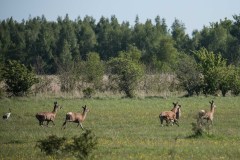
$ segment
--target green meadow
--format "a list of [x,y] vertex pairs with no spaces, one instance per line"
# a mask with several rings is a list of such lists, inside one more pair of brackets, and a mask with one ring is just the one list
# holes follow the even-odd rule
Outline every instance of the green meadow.
[[[36,159],[61,159],[61,157],[55,157],[47,156],[36,147],[36,142],[41,139],[45,139],[51,135],[56,135],[60,137],[71,137],[80,135],[84,131],[76,124],[72,123],[68,123],[66,129],[62,131],[61,126],[64,121],[66,113],[70,111],[74,112],[78,112],[82,111],[82,106],[87,105],[90,110],[83,125],[87,129],[91,129],[98,139],[98,144],[96,149],[94,150],[92,158],[100,160],[130,160],[128,159],[145,160],[173,159],[176,160],[196,160],[200,159],[213,160],[230,160],[239,159],[240,155],[240,124],[239,120],[240,112],[240,97],[201,97],[183,98],[174,97],[165,99],[156,97],[140,99],[107,98],[89,99],[65,98],[47,98],[37,97],[0,99],[0,113],[3,115],[10,107],[13,113],[8,120],[0,120],[0,159],[19,160]],[[191,122],[196,122],[196,114],[201,109],[210,109],[209,101],[213,99],[217,107],[214,116],[213,125],[209,131],[210,136],[198,138],[187,138],[193,134]],[[182,106],[182,115],[179,121],[180,126],[168,126],[161,127],[160,122],[158,117],[161,111],[171,110],[173,102],[179,102]],[[50,123],[50,127],[40,127],[35,116],[36,113],[42,111],[52,111],[54,100],[64,108],[58,111],[55,121],[55,127]],[[65,157],[62,159],[73,159],[73,157]]]

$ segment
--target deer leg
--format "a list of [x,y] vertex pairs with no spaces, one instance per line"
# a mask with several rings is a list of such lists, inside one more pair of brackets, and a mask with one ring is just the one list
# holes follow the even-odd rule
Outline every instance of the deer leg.
[[47,122],[46,126],[47,124],[47,128],[50,121],[47,121]]
[[213,125],[213,121],[211,119],[210,121],[211,125]]
[[166,117],[165,122],[166,120],[166,126],[169,126],[169,121]]
[[83,131],[84,129],[81,123],[79,123],[82,129]]
[[174,121],[174,125],[175,123],[178,127],[179,125],[177,119],[175,119]]
[[43,122],[45,121],[39,121],[39,125],[42,127],[44,127],[44,126]]
[[158,117],[160,118],[161,125],[163,128],[163,117],[162,116]]
[[62,126],[62,129],[65,129],[66,127],[66,125],[67,121],[65,121]]

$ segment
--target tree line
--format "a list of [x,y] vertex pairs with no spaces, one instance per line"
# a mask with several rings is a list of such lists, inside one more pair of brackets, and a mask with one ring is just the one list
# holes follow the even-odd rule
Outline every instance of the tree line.
[[[144,72],[148,74],[163,72],[169,72],[177,74],[182,86],[188,91],[189,95],[202,91],[208,93],[212,93],[219,89],[232,90],[230,86],[226,88],[226,85],[220,84],[220,80],[226,78],[212,73],[217,72],[221,72],[224,76],[226,73],[222,67],[229,67],[225,70],[231,69],[233,75],[227,80],[232,82],[238,75],[236,70],[239,68],[240,52],[240,15],[233,15],[233,20],[225,19],[218,22],[213,22],[208,26],[204,26],[202,30],[193,30],[191,37],[186,33],[185,24],[176,18],[170,27],[167,27],[165,19],[158,16],[154,20],[148,19],[144,23],[140,23],[137,15],[133,26],[127,21],[120,23],[114,15],[109,18],[101,17],[98,22],[92,16],[85,16],[82,20],[79,16],[76,20],[70,20],[67,14],[64,18],[58,17],[56,21],[48,21],[44,16],[31,18],[18,22],[11,18],[0,21],[0,59],[1,63],[0,67],[4,66],[8,61],[16,60],[25,66],[33,68],[36,74],[60,74],[63,78],[61,82],[67,91],[73,89],[74,80],[78,79],[77,75],[83,75],[85,81],[92,83],[96,86],[100,86],[99,79],[103,73],[108,73],[121,75],[118,80],[119,84],[128,96],[132,97],[132,89],[137,79]],[[203,79],[200,84],[199,75],[202,75]],[[208,85],[213,82],[214,76],[216,80],[215,84]],[[219,70],[212,70],[218,67]],[[105,66],[110,66],[107,70]]]
[[127,50],[129,46],[136,46],[141,52],[141,62],[145,64],[150,71],[159,71],[172,70],[179,54],[184,54],[191,55],[193,51],[198,50],[203,47],[217,54],[219,53],[226,59],[228,64],[239,65],[240,53],[240,15],[234,15],[232,20],[226,19],[211,23],[208,27],[204,26],[202,30],[193,30],[191,38],[186,32],[184,23],[177,19],[175,20],[170,28],[166,25],[166,20],[157,16],[154,21],[149,19],[144,23],[140,23],[137,15],[133,27],[127,21],[120,24],[115,16],[110,18],[101,17],[97,23],[93,17],[87,16],[82,19],[79,17],[74,20],[70,20],[67,14],[64,18],[58,17],[56,21],[47,21],[44,16],[31,18],[18,22],[11,18],[0,21],[0,45],[1,61],[5,62],[13,59],[17,60],[26,65],[34,67],[38,74],[53,74],[57,73],[59,64],[63,65],[67,63],[72,63],[79,60],[86,60],[88,53],[93,52],[98,53],[102,61],[106,61],[113,57],[117,57],[119,52]]

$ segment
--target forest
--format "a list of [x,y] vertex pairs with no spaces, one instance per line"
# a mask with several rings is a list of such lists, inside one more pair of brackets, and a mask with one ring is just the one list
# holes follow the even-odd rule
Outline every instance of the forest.
[[[233,82],[240,77],[239,67],[240,63],[240,15],[233,15],[233,20],[225,19],[218,22],[212,22],[207,26],[203,26],[202,30],[196,30],[192,31],[192,35],[187,35],[184,23],[177,19],[173,22],[171,26],[167,26],[165,19],[158,16],[153,20],[149,19],[144,23],[140,23],[137,15],[133,26],[127,21],[119,23],[117,17],[113,15],[111,18],[101,17],[98,22],[92,16],[85,16],[83,19],[79,17],[74,20],[70,20],[68,14],[64,18],[58,17],[56,21],[48,21],[44,16],[31,18],[18,22],[12,18],[4,20],[0,20],[0,58],[1,66],[4,66],[8,61],[16,60],[29,68],[32,68],[37,75],[55,75],[71,69],[78,70],[83,74],[88,75],[87,81],[93,82],[97,79],[97,75],[112,73],[113,74],[122,74],[124,69],[119,73],[119,66],[124,65],[136,69],[134,70],[129,70],[127,78],[133,73],[137,72],[137,75],[143,74],[168,73],[177,74],[183,86],[191,96],[194,92],[198,93],[199,88],[206,92],[211,94],[220,89],[224,96],[228,90],[240,87],[240,82],[235,83],[234,86],[226,86],[226,82]],[[122,60],[124,58],[135,62],[143,68],[143,71],[137,71],[137,67]],[[201,73],[204,77],[204,81],[197,84],[191,85],[193,81],[196,81]],[[226,73],[231,74],[229,81],[225,80],[222,84],[220,80],[226,78]],[[122,87],[133,84],[131,82],[122,83]],[[210,84],[215,77],[219,77],[215,84]],[[101,70],[91,69],[94,64],[97,69],[104,68]],[[223,74],[212,76],[216,71]],[[111,69],[106,69],[107,64],[113,67]],[[91,76],[85,72],[92,72]],[[236,94],[240,93],[237,89]]]
[[[111,18],[101,17],[98,22],[92,16],[79,17],[72,21],[67,14],[65,17],[59,17],[54,21],[48,21],[45,16],[33,17],[19,22],[11,18],[0,20],[0,113],[4,116],[0,126],[0,159],[102,159],[106,160],[119,159],[197,159],[239,159],[240,155],[239,142],[239,137],[240,69],[240,15],[233,15],[232,20],[226,18],[209,24],[200,30],[194,30],[191,35],[187,35],[184,23],[177,19],[168,27],[165,19],[158,16],[153,20],[149,19],[141,23],[137,15],[133,25],[126,21],[120,23],[114,14]],[[182,111],[178,126],[161,127],[159,114],[172,108],[172,104],[178,104]],[[67,112],[74,115],[82,110],[82,123],[86,117],[83,131],[73,123],[69,123],[65,130],[61,128]],[[197,115],[202,112],[209,109],[204,116],[210,115],[214,121],[211,125],[206,122],[203,126],[197,124]],[[36,113],[47,115],[56,120],[47,127],[43,126],[35,117]],[[87,117],[85,112],[86,106],[90,111]],[[49,112],[52,108],[52,104],[54,104],[53,112]],[[57,112],[58,104],[60,105],[58,114]]]

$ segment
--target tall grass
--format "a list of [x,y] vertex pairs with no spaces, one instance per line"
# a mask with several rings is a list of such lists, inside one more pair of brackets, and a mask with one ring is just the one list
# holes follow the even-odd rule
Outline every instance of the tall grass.
[[[70,137],[78,136],[83,132],[80,127],[73,123],[68,123],[66,130],[61,130],[61,126],[64,121],[66,112],[70,111],[77,112],[82,110],[82,106],[86,104],[90,109],[83,126],[87,129],[91,129],[98,138],[98,145],[93,155],[95,159],[105,159],[103,160],[122,159],[184,159],[237,159],[240,155],[239,143],[240,137],[240,125],[239,120],[240,110],[239,106],[240,102],[240,97],[203,97],[181,98],[174,97],[166,99],[158,98],[132,99],[111,98],[95,99],[53,98],[30,97],[28,98],[10,98],[0,99],[0,113],[2,114],[12,108],[12,114],[8,121],[0,120],[0,159],[54,159],[54,157],[44,155],[39,149],[35,147],[38,140],[46,138],[51,135]],[[191,123],[196,121],[195,116],[200,109],[210,109],[209,101],[213,99],[217,106],[211,130],[212,137],[194,138],[186,138],[193,133]],[[161,111],[170,110],[172,107],[172,102],[178,102],[182,105],[182,116],[179,122],[180,126],[161,127],[158,116]],[[40,111],[52,111],[54,100],[64,107],[58,111],[55,121],[56,126],[48,127],[39,127],[35,114]]]

